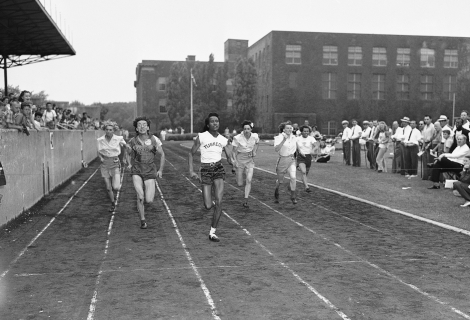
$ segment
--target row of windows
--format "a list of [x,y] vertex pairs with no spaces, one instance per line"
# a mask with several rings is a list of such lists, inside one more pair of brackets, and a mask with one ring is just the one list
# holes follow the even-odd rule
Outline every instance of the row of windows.
[[[337,86],[338,82],[336,73],[322,73],[322,99],[337,99]],[[362,74],[356,73],[350,73],[347,78],[347,98],[351,100],[361,98],[362,80],[361,82]],[[385,74],[373,74],[371,85],[372,96],[374,100],[385,100],[385,83],[386,79]],[[423,100],[433,100],[435,83],[432,75],[420,75],[420,98]],[[396,82],[396,96],[397,100],[408,100],[410,97],[410,75],[397,75]],[[453,96],[456,91],[457,77],[453,75],[444,76],[443,85],[443,93],[446,100],[452,100]]]
[[[420,66],[424,68],[433,68],[436,66],[435,49],[422,48],[419,50],[420,58]],[[285,58],[286,64],[301,64],[301,45],[286,45],[286,49]],[[322,65],[338,65],[338,46],[323,46],[323,54]],[[348,60],[347,62],[349,66],[363,66],[363,52],[362,47],[356,46],[348,47]],[[373,47],[372,52],[372,66],[387,66],[388,62],[387,53],[387,48],[381,47]],[[458,53],[456,49],[445,49],[443,64],[444,68],[458,68]],[[397,54],[396,65],[400,67],[409,67],[411,59],[411,48],[397,48]]]

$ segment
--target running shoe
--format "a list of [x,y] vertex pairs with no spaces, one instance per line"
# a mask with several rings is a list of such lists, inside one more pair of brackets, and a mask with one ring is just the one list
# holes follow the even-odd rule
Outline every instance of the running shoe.
[[249,208],[248,202],[246,200],[243,204],[244,209],[245,208]]
[[310,188],[306,188],[305,190],[308,194],[309,192],[310,194],[311,190]]
[[110,207],[108,211],[111,212],[113,212],[114,211],[116,206],[114,202],[113,202]]
[[143,229],[147,229],[147,224],[145,220],[141,220],[141,224],[140,228]]
[[210,234],[209,236],[209,240],[213,242],[220,242],[220,239],[214,234]]

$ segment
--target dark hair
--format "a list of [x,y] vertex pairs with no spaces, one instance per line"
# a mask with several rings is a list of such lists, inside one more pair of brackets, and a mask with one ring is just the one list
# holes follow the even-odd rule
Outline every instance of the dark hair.
[[52,103],[50,102],[46,102],[46,106],[50,104],[52,105]]
[[252,122],[253,121],[248,120],[244,120],[242,123],[242,127],[243,129],[245,125],[249,125],[251,129],[253,129]]
[[21,106],[22,111],[25,107],[29,106],[31,109],[31,104],[29,103],[22,103]]
[[151,120],[144,116],[140,116],[142,117],[138,117],[134,119],[133,124],[134,127],[136,132],[138,132],[137,129],[137,125],[139,121],[146,121],[147,125],[149,129],[148,131],[147,129],[147,133],[149,132],[151,123]]
[[446,129],[445,129],[441,132],[449,134],[450,136],[450,130]]
[[220,122],[220,118],[218,114],[213,112],[211,113],[209,113],[209,114],[205,119],[203,130],[201,132],[209,131],[209,126],[210,118],[213,117],[217,117],[219,120]]
[[37,111],[34,115],[34,117],[38,117],[36,116],[42,117],[42,113],[38,112]]
[[279,132],[282,133],[286,125],[290,125],[292,126],[291,122],[289,121],[285,121],[287,122],[282,122],[279,126]]
[[31,96],[31,92],[24,90],[20,93],[20,95],[18,99],[20,102],[24,102],[24,99],[23,98],[26,93],[29,93]]
[[308,126],[304,125],[299,128],[300,132],[304,132],[302,131],[306,128],[310,131],[308,132],[312,132],[311,128]]

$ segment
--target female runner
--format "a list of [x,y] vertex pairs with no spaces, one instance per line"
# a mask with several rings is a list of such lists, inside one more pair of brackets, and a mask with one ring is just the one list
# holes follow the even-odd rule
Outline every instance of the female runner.
[[119,191],[121,186],[120,183],[121,179],[120,172],[120,163],[119,156],[121,152],[121,146],[127,145],[122,136],[115,135],[114,132],[118,127],[116,123],[108,120],[103,123],[102,130],[105,131],[105,135],[97,139],[98,145],[98,154],[101,161],[100,170],[101,170],[101,174],[104,179],[109,197],[111,201],[111,207],[109,208],[109,212],[115,211],[115,202],[114,191]]
[[[219,117],[217,113],[210,113],[205,120],[205,125],[202,133],[199,133],[188,156],[189,172],[191,178],[199,179],[202,184],[202,189],[204,206],[208,210],[213,207],[212,192],[212,188],[214,189],[215,199],[215,204],[209,236],[209,240],[215,242],[220,241],[215,233],[222,211],[221,207],[224,188],[225,171],[221,161],[222,150],[226,149],[227,159],[232,159],[231,150],[226,148],[229,139],[226,138],[217,131],[219,128]],[[193,156],[200,147],[201,153],[201,160],[200,177],[193,171]]]
[[275,194],[275,203],[279,203],[279,186],[283,183],[284,175],[287,171],[288,172],[290,179],[291,201],[295,204],[297,203],[295,190],[296,186],[296,160],[293,154],[296,152],[297,146],[296,142],[297,140],[296,136],[292,134],[293,128],[289,121],[286,123],[280,123],[279,129],[281,133],[277,136],[274,137],[274,143],[275,151],[279,153],[279,157],[277,162],[276,169],[277,176]]
[[242,124],[243,132],[237,135],[233,139],[233,149],[232,154],[234,166],[236,167],[236,179],[239,187],[243,186],[243,173],[246,172],[246,180],[243,207],[249,208],[248,199],[250,193],[254,167],[254,163],[253,159],[256,155],[259,144],[259,139],[258,134],[252,133],[253,125],[251,121],[245,120]]
[[[165,155],[163,151],[161,141],[153,135],[149,135],[150,125],[151,121],[146,117],[138,117],[133,122],[137,135],[129,141],[126,156],[128,167],[131,171],[133,182],[137,195],[137,206],[141,222],[141,229],[147,229],[147,224],[145,219],[144,200],[148,204],[153,203],[155,192],[155,181],[158,176],[161,179],[165,161]],[[158,152],[160,155],[160,169],[156,171],[155,157]],[[130,158],[134,161],[131,163]]]

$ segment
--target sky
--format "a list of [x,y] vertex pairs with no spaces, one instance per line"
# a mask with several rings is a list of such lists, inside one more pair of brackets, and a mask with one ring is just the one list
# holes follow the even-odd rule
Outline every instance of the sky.
[[[8,83],[33,92],[45,91],[51,100],[71,102],[77,100],[85,104],[136,101],[136,92],[134,86],[136,65],[143,60],[184,60],[189,55],[196,55],[196,60],[206,61],[212,52],[216,61],[224,61],[224,42],[228,39],[245,39],[251,45],[273,30],[351,33],[422,35],[470,37],[470,0],[292,0],[288,1],[264,0],[51,0],[37,0],[42,2],[61,27],[76,51],[76,56],[8,69]],[[4,87],[3,76],[0,85]]]

